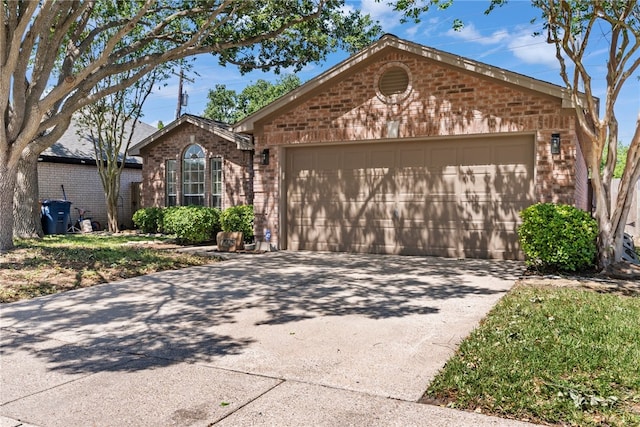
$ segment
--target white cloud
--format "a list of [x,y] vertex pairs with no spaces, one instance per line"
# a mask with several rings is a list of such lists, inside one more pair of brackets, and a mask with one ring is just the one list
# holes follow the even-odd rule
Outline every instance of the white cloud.
[[529,64],[539,64],[551,66],[555,68],[558,67],[558,60],[557,60],[554,46],[549,44],[541,37],[535,37],[529,32],[523,32],[511,37],[507,47],[515,57]]
[[394,11],[385,1],[378,2],[374,0],[361,0],[360,10],[365,14],[369,14],[373,20],[379,21],[384,32],[391,32],[392,29],[400,25],[402,14]]
[[459,32],[453,29],[449,29],[446,34],[452,37],[460,38],[466,41],[473,42],[483,45],[490,45],[499,43],[509,39],[510,36],[507,30],[498,30],[487,36],[482,35],[475,27],[472,23],[465,25]]
[[[497,53],[502,49],[510,52],[517,59],[527,64],[535,64],[556,67],[558,66],[558,62],[555,56],[555,48],[547,43],[542,37],[534,37],[532,28],[528,26],[519,27],[512,30],[512,32],[502,29],[497,30],[488,35],[484,34],[480,31],[470,22],[460,31],[456,31],[452,29],[448,30],[446,35],[470,43],[477,44],[483,46],[483,51],[475,55],[476,58],[482,58]],[[487,49],[488,45],[492,48]]]

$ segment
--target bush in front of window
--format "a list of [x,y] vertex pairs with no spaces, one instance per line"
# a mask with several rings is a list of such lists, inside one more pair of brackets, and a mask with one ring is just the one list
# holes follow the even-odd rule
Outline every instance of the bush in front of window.
[[132,220],[135,226],[145,233],[157,233],[161,231],[162,227],[163,209],[158,207],[150,207],[137,210],[133,215]]
[[220,215],[220,225],[223,232],[242,232],[245,242],[249,242],[252,241],[254,234],[253,226],[254,214],[254,209],[252,205],[240,205],[227,208],[222,211]]
[[185,244],[196,244],[214,240],[216,235],[220,230],[220,210],[215,208],[211,208],[200,206],[181,206],[175,207],[165,208],[162,225],[164,233],[171,234],[175,234],[178,241]]

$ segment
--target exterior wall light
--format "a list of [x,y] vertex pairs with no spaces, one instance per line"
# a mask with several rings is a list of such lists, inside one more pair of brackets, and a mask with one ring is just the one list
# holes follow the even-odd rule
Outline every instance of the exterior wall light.
[[264,165],[269,165],[269,149],[263,149],[261,155],[261,164]]
[[551,144],[550,142],[551,148],[551,154],[555,155],[560,154],[560,142],[561,144],[560,134],[556,133],[555,133],[551,135]]

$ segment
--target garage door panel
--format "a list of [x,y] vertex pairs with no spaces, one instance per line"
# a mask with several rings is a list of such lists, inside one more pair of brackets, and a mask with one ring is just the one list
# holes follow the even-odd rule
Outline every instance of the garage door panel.
[[462,166],[474,166],[485,165],[489,166],[494,164],[492,158],[492,147],[489,145],[483,145],[466,146],[460,149],[460,154],[457,158],[456,164]]
[[285,227],[287,231],[286,247],[290,249],[327,250],[496,258],[520,256],[516,232],[520,211],[533,202],[533,138],[529,136],[438,142],[407,142],[287,148]]
[[425,163],[424,154],[424,150],[420,149],[404,149],[399,152],[398,163],[399,161],[398,167],[405,169],[413,168],[417,168],[417,172],[424,168]]
[[455,170],[457,162],[457,151],[455,147],[439,144],[432,147],[427,147],[427,166],[437,169],[451,168]]

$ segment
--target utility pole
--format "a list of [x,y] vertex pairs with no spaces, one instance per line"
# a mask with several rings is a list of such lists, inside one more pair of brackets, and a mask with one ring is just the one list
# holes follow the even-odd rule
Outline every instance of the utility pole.
[[188,102],[188,95],[183,92],[183,79],[194,84],[194,80],[186,77],[185,78],[184,74],[182,67],[179,74],[173,73],[179,76],[178,100],[177,104],[176,113],[175,119],[177,120],[181,114],[181,110],[182,106],[187,106]]

